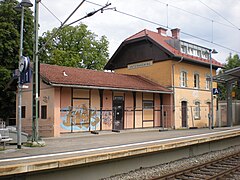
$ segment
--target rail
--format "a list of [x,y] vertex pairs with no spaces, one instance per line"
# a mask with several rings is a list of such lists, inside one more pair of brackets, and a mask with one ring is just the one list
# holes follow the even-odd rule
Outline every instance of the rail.
[[238,152],[239,153],[235,154],[219,159],[206,163],[199,165],[186,169],[169,174],[164,175],[156,177],[149,179],[150,180],[174,179],[203,179],[208,180],[217,179],[219,178],[224,179],[228,177],[229,176],[233,176],[236,171],[239,176],[240,168],[240,153]]

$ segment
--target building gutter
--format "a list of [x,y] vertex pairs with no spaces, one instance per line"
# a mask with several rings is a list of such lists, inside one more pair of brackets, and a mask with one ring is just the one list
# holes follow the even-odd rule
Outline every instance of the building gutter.
[[112,88],[107,87],[95,86],[88,86],[78,85],[62,84],[48,82],[49,85],[56,87],[71,87],[89,89],[98,89],[113,90],[129,91],[140,92],[156,93],[167,94],[171,94],[174,92],[170,91],[172,92],[160,91],[148,90],[144,90],[138,89],[140,90],[134,89],[121,88],[117,88],[111,87]]
[[[205,66],[209,66],[210,64],[210,62],[203,62],[189,58],[190,57],[184,57],[185,60],[189,62],[197,63]],[[213,63],[213,68],[218,69],[218,68],[222,68],[223,66],[218,65],[214,64]],[[181,59],[183,57],[181,56],[175,56],[173,57]]]

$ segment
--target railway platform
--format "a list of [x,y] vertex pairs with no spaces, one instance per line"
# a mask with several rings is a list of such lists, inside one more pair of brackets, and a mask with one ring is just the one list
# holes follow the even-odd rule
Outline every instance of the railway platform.
[[[143,129],[125,130],[118,133],[109,131],[105,132],[99,132],[99,134],[83,133],[61,134],[61,137],[53,138],[43,138],[47,146],[41,147],[26,147],[22,146],[22,149],[17,149],[15,145],[6,146],[6,150],[0,152],[0,177],[19,174],[34,173],[38,172],[68,168],[79,166],[85,166],[102,163],[110,161],[115,161],[119,159],[128,159],[132,157],[141,157],[150,154],[154,154],[165,151],[169,151],[174,149],[209,143],[208,147],[211,151],[220,148],[219,145],[215,146],[210,145],[211,142],[231,139],[232,142],[235,137],[240,137],[240,126],[233,127],[226,127],[211,129],[206,128],[200,129],[173,130],[165,131],[159,131],[159,128],[147,129]],[[206,151],[200,148],[195,151],[193,147],[192,155]],[[239,141],[235,141],[234,144],[239,145]],[[169,157],[168,160],[173,160],[173,157]]]

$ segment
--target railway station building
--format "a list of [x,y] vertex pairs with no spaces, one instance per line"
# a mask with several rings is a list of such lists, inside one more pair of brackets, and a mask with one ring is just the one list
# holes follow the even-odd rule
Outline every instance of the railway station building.
[[[77,68],[45,64],[40,64],[40,75],[41,79],[40,86],[39,113],[38,123],[40,136],[58,136],[62,133],[69,132],[115,130],[117,131],[125,129],[156,127],[160,127],[161,123],[161,114],[160,107],[164,105],[171,106],[172,91],[156,83],[137,75],[128,75]],[[28,89],[23,89],[22,96],[22,127],[23,131],[31,134],[32,128],[32,95],[31,84]]]
[[[210,79],[210,65],[211,49],[188,42],[184,41],[180,39],[180,28],[172,29],[169,37],[167,29],[161,28],[157,28],[156,32],[145,29],[131,36],[124,41],[122,43],[106,65],[105,69],[114,71],[117,73],[139,75],[156,83],[160,84],[173,91],[171,107],[165,107],[171,109],[173,114],[173,120],[170,128],[209,127],[209,120],[211,100]],[[217,69],[222,67],[221,63],[213,59],[212,60],[213,75],[215,75]],[[216,100],[214,97],[213,111],[214,117],[216,117]],[[166,119],[169,119],[167,112],[163,109]],[[213,82],[213,87],[216,88],[217,84]],[[216,125],[216,118],[214,119],[214,125]]]
[[[105,66],[107,72],[44,64],[40,64],[40,88],[39,111],[39,135],[44,137],[48,136],[58,136],[62,133],[70,132],[93,131],[116,130],[159,127],[176,129],[180,128],[199,127],[205,127],[209,126],[209,115],[211,99],[210,84],[210,49],[184,41],[180,40],[180,29],[171,29],[172,36],[168,36],[166,28],[158,28],[156,32],[145,29],[125,39]],[[32,128],[32,86],[30,83],[28,89],[23,89],[22,96],[22,127],[23,131],[31,134]],[[212,61],[213,73],[215,76],[217,68],[222,67],[220,63],[213,59]],[[214,100],[214,112],[216,115],[216,100]]]

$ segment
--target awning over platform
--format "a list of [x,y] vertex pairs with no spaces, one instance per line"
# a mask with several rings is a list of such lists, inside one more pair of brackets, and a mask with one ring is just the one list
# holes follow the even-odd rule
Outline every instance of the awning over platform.
[[235,81],[239,79],[240,79],[240,67],[238,67],[228,70],[221,74],[217,75],[213,77],[213,81],[217,82],[224,83]]

